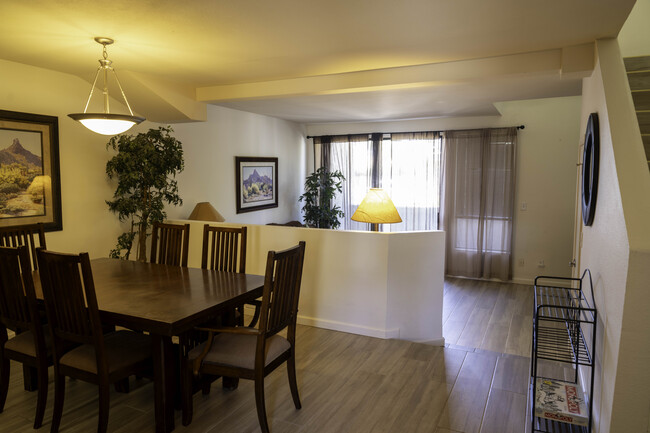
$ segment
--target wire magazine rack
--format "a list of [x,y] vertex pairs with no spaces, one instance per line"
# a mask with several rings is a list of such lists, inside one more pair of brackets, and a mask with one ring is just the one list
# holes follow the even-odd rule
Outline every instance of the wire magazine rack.
[[[541,276],[535,278],[534,297],[533,334],[531,356],[530,407],[533,432],[560,433],[591,433],[593,413],[593,390],[595,367],[594,350],[596,343],[597,313],[590,270],[586,269],[580,278]],[[576,401],[580,401],[587,413],[582,413],[577,405],[573,405],[571,413],[542,409],[538,400],[540,381],[550,384],[563,386],[567,389],[576,389],[579,393]],[[591,296],[591,303],[585,295],[585,281],[587,281]],[[567,400],[566,396],[552,395],[560,401]]]

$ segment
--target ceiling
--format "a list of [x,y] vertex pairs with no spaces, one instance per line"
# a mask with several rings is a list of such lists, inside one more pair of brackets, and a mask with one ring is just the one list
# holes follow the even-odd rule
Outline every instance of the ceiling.
[[541,2],[521,0],[273,0],[195,0],[184,2],[173,0],[113,0],[109,3],[78,0],[24,0],[0,2],[0,55],[2,59],[69,73],[91,82],[102,48],[93,41],[94,36],[107,36],[116,40],[107,50],[134,110],[152,121],[166,122],[205,120],[205,104],[216,104],[306,123],[498,114],[493,102],[581,94],[581,79],[594,67],[593,40],[617,36],[635,0],[548,0]]

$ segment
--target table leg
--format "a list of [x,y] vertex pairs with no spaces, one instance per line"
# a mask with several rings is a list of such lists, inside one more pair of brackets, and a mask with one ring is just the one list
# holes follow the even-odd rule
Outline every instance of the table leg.
[[153,347],[154,379],[155,412],[156,433],[168,433],[174,430],[174,419],[175,365],[171,337],[151,334]]
[[[227,326],[236,326],[237,322],[236,309],[231,309],[224,312],[222,318],[223,323]],[[234,390],[238,388],[239,378],[235,377],[227,377],[223,376],[222,379],[222,385],[223,389],[230,390]],[[243,316],[242,319],[243,322]]]

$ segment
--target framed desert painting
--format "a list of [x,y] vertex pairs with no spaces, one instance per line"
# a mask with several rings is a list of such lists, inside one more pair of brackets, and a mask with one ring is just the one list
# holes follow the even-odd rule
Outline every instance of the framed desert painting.
[[278,207],[278,198],[277,194],[278,188],[278,158],[272,157],[236,157],[236,181],[237,213],[241,213],[265,209]]
[[0,227],[44,223],[46,231],[62,230],[59,161],[58,117],[0,110]]

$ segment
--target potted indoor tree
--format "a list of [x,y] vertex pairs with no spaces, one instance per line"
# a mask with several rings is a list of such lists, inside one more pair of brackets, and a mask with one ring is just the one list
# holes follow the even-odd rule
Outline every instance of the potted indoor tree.
[[339,171],[330,172],[322,166],[306,178],[304,194],[299,197],[299,201],[304,201],[305,204],[303,208],[305,224],[309,227],[320,228],[330,228],[335,229],[340,226],[339,218],[344,217],[344,213],[337,205],[333,205],[332,201],[335,197],[336,193],[342,191],[342,183],[345,179],[342,173]]
[[110,211],[116,213],[120,221],[130,221],[130,230],[120,235],[115,249],[110,252],[110,257],[128,259],[137,233],[138,238],[137,249],[137,261],[147,261],[146,240],[153,222],[162,221],[166,216],[164,209],[165,203],[176,205],[183,204],[179,195],[175,175],[183,170],[184,166],[182,143],[169,134],[173,131],[170,126],[150,129],[146,132],[135,135],[119,135],[111,138],[106,147],[117,151],[116,155],[106,163],[106,172],[110,179],[116,178],[118,183],[112,201],[106,201]]

